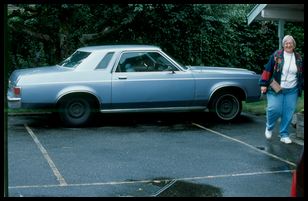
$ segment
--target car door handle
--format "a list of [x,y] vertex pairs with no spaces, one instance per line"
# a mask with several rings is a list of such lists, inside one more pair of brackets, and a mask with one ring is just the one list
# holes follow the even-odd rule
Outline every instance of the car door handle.
[[127,76],[118,76],[118,79],[127,79]]

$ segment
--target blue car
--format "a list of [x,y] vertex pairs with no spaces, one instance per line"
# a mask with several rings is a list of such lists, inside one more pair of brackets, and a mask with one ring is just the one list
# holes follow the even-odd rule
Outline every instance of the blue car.
[[87,124],[92,118],[94,113],[137,112],[190,111],[211,111],[219,118],[226,121],[233,120],[241,114],[242,106],[242,101],[259,101],[260,93],[258,82],[260,75],[246,69],[225,67],[191,66],[183,66],[162,51],[159,47],[147,45],[110,45],[108,46],[90,46],[77,49],[72,55],[56,66],[31,68],[15,70],[9,78],[9,87],[7,96],[9,108],[49,108],[58,112],[62,120],[66,125],[75,127]]

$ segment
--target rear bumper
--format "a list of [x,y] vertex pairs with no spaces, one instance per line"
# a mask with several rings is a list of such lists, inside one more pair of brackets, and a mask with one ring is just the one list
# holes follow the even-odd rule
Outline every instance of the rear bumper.
[[13,97],[9,97],[9,96],[7,97],[8,103],[8,108],[12,109],[16,109],[21,108],[21,98]]

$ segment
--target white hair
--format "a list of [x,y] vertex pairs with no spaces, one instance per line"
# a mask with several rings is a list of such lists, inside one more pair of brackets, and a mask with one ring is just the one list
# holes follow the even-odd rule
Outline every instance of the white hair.
[[283,38],[282,43],[283,48],[284,46],[286,41],[287,41],[291,40],[293,43],[294,49],[296,47],[296,43],[294,39],[291,35],[287,35]]

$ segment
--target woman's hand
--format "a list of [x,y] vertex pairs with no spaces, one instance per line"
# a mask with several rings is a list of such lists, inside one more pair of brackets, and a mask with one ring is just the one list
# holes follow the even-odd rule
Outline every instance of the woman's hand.
[[267,92],[267,87],[265,86],[261,86],[261,93],[264,94]]

